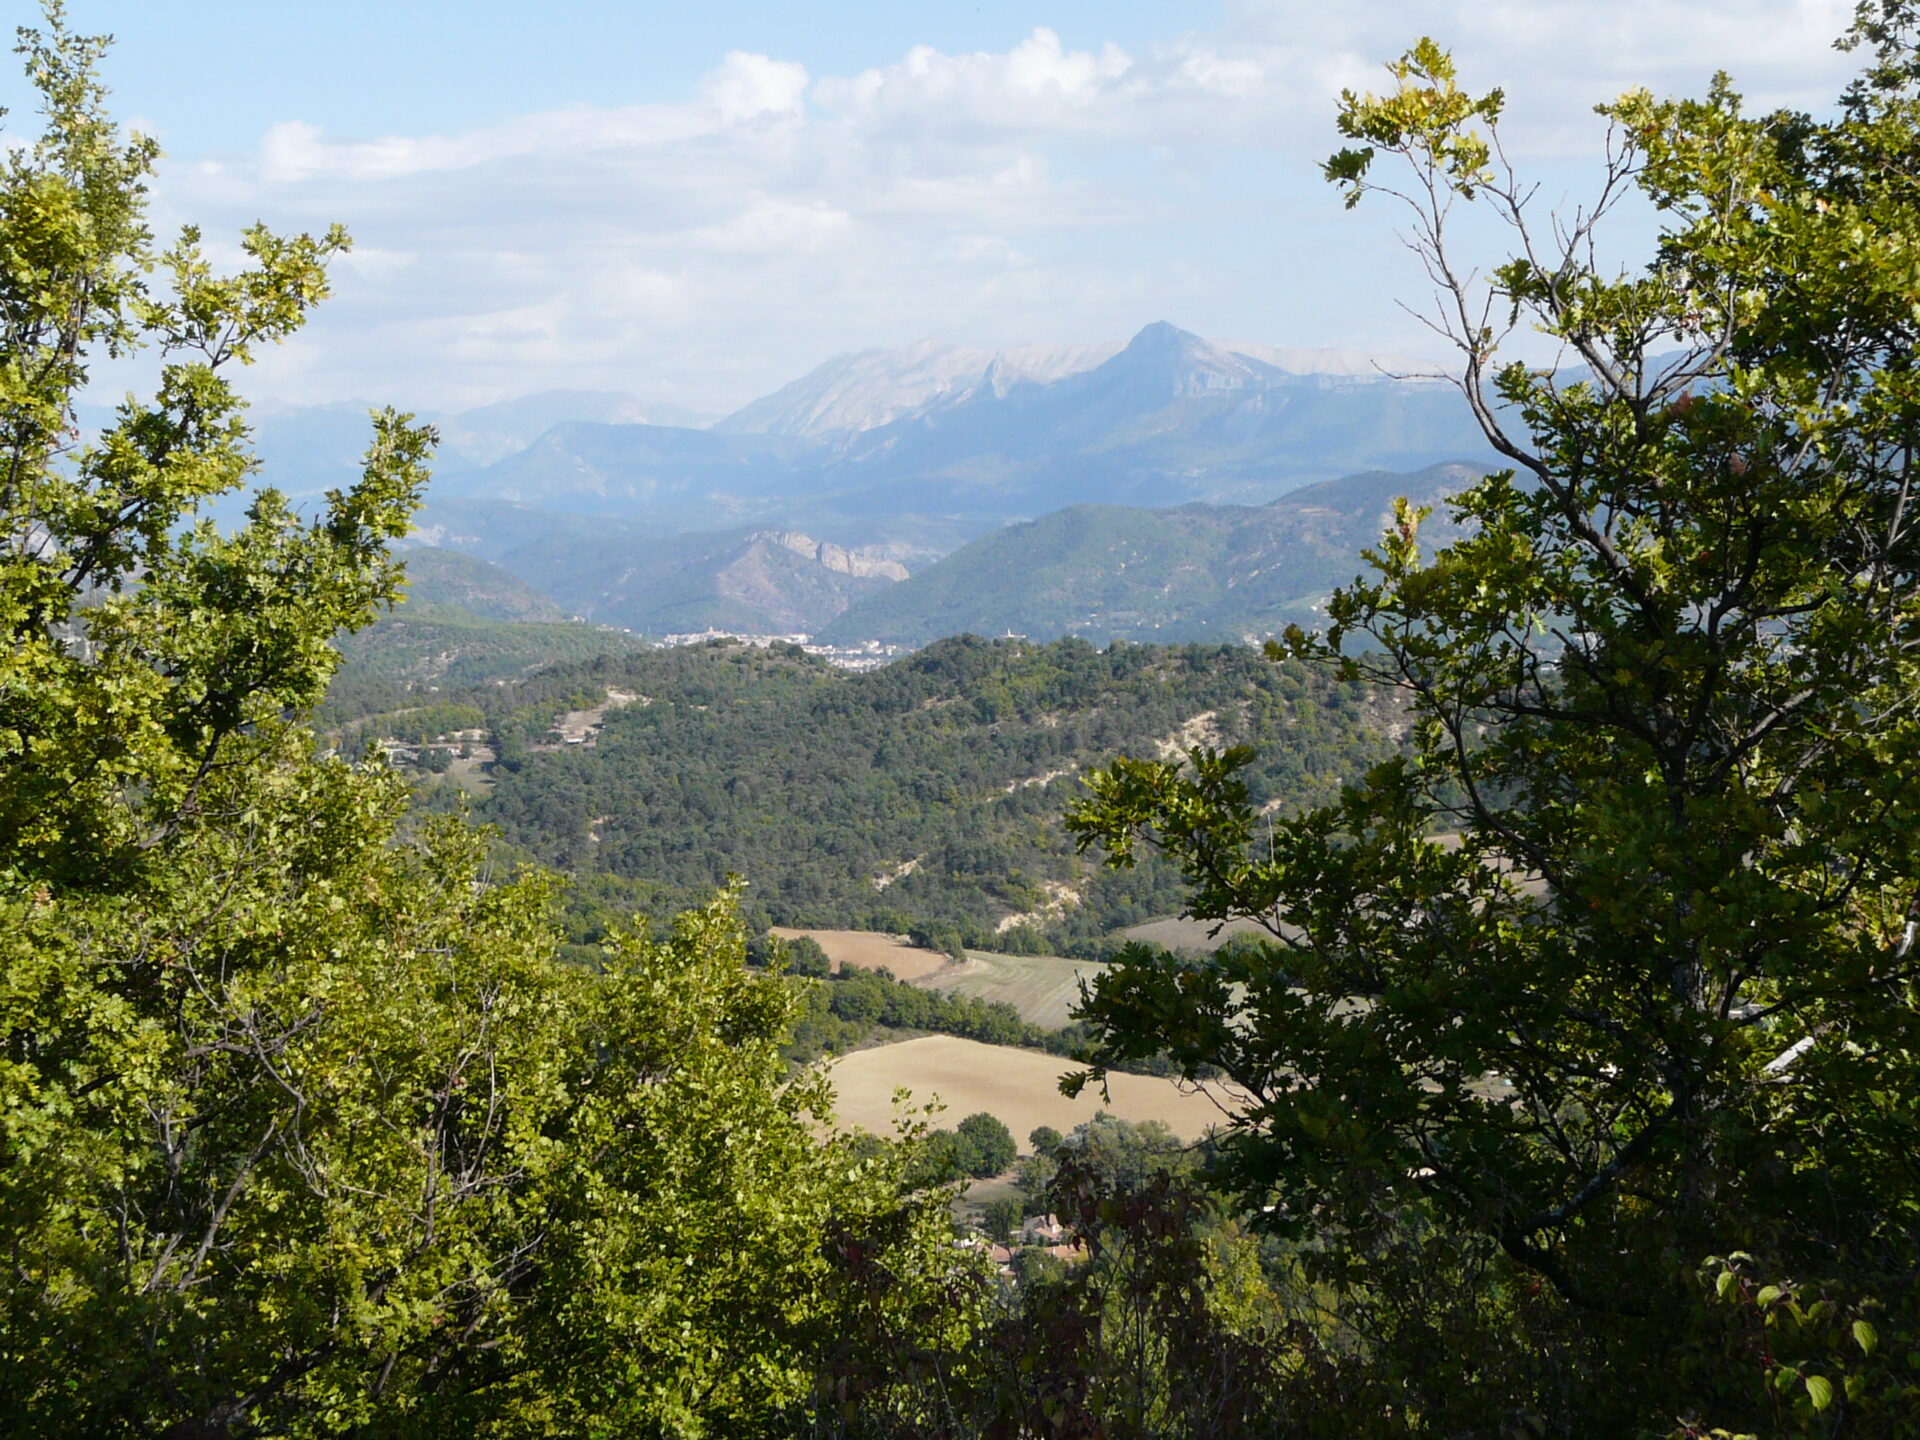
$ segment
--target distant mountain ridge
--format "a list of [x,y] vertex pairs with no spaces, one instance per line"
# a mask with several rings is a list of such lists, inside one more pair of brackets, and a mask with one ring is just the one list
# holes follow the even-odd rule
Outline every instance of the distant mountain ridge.
[[595,545],[570,536],[550,537],[507,555],[503,562],[523,575],[542,577],[545,589],[572,610],[596,622],[655,635],[718,629],[757,633],[812,633],[826,626],[858,600],[906,578],[907,569],[883,549],[849,548],[816,540],[798,531],[741,528]]
[[[1099,347],[1053,347],[992,355],[936,346],[852,357],[706,430],[569,422],[505,461],[435,482],[434,501],[500,502],[638,521],[667,532],[741,524],[795,527],[845,544],[856,530],[868,541],[893,541],[901,520],[940,518],[956,538],[1074,504],[1263,503],[1296,486],[1370,468],[1410,469],[1479,452],[1485,444],[1450,386],[1432,381],[1299,372],[1270,359],[1221,347],[1160,321],[1102,359]],[[1292,365],[1306,364],[1295,352],[1271,351]],[[1338,364],[1353,371],[1362,359],[1341,354]]]
[[721,419],[711,427],[717,432],[771,434],[816,438],[855,433],[882,425],[943,397],[981,384],[1044,383],[1101,363],[1122,348],[1119,342],[1078,345],[1028,345],[997,351],[974,349],[936,340],[927,340],[896,350],[874,349],[835,356],[799,379]]
[[[1458,534],[1442,502],[1480,477],[1481,467],[1450,462],[1412,473],[1366,472],[1292,492],[1265,506],[1194,504],[1168,509],[1082,503],[994,531],[931,563],[909,543],[842,546],[797,530],[752,525],[664,536],[574,516],[517,546],[469,533],[465,542],[495,555],[497,566],[444,550],[412,550],[417,595],[471,607],[461,585],[497,594],[509,572],[572,614],[644,634],[686,633],[712,628],[754,633],[805,633],[841,643],[870,639],[916,647],[955,633],[1020,634],[1042,641],[1073,633],[1092,640],[1239,640],[1315,619],[1315,605],[1361,570],[1360,551],[1378,542],[1398,495],[1435,508],[1422,534],[1437,544]],[[461,560],[479,568],[470,576],[458,571]]]
[[918,647],[950,634],[1019,635],[1045,642],[1071,633],[1102,644],[1118,638],[1158,641],[1241,640],[1276,633],[1290,623],[1313,623],[1326,593],[1362,571],[1361,551],[1379,541],[1398,495],[1435,508],[1421,535],[1429,543],[1444,544],[1460,533],[1441,503],[1479,479],[1479,467],[1444,463],[1410,474],[1369,472],[1299,490],[1260,507],[1196,504],[1163,511],[1103,505],[1078,505],[983,536],[906,579],[853,605],[823,633],[829,641],[869,639]]
[[[1000,526],[1076,504],[1261,504],[1298,486],[1370,468],[1406,470],[1481,451],[1481,439],[1450,386],[1412,378],[1420,363],[1358,352],[1287,350],[1244,342],[1212,342],[1157,321],[1123,344],[1025,345],[994,351],[939,342],[841,356],[718,421],[615,391],[549,391],[460,412],[420,415],[441,433],[434,480],[419,524],[423,541],[494,557],[568,528],[565,516],[592,518],[586,540],[746,527],[795,530],[845,548],[905,545],[910,567]],[[363,406],[345,403],[313,407],[260,407],[251,416],[263,479],[311,511],[323,491],[352,481],[370,435]],[[223,525],[239,521],[245,496],[215,510]],[[107,412],[90,410],[82,422],[98,426]]]
[[[1026,345],[991,351],[937,341],[841,356],[714,423],[615,391],[553,391],[453,414],[426,416],[442,434],[436,473],[413,542],[491,560],[570,614],[650,634],[708,628],[930,638],[957,629],[1206,636],[1262,627],[1324,583],[1299,574],[1292,594],[1267,593],[1317,542],[1270,505],[1299,488],[1371,471],[1407,472],[1485,454],[1484,440],[1455,391],[1412,361],[1351,351],[1303,351],[1204,339],[1164,321],[1145,326],[1125,344]],[[358,405],[256,411],[263,477],[311,510],[320,492],[354,476],[369,430]],[[1185,546],[1191,557],[1164,577],[1159,599],[1133,585]],[[1133,555],[1125,581],[1098,581],[1101,553]],[[1187,570],[1230,576],[1233,594],[1204,595]],[[1021,588],[1008,577],[1037,565],[1050,579]],[[1291,546],[1278,572],[1260,557]],[[965,566],[934,564],[967,545]],[[1331,551],[1349,557],[1371,534]]]
[[[1128,348],[1126,341],[1070,345],[1036,343],[996,350],[971,348],[937,340],[924,340],[898,350],[875,349],[834,356],[804,376],[713,424],[721,433],[764,433],[817,438],[844,437],[883,426],[932,406],[946,407],[981,393],[1003,395],[1016,384],[1048,384],[1100,366]],[[1424,362],[1357,351],[1288,349],[1229,341],[1200,342],[1219,352],[1252,360],[1281,375],[1370,380],[1431,370]]]

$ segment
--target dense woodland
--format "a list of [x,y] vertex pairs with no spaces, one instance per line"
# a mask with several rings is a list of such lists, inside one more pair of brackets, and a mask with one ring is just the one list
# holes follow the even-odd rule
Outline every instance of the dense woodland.
[[[112,123],[91,40],[50,0],[21,50],[45,114],[0,174],[0,856],[0,1434],[72,1437],[616,1437],[751,1440],[1400,1440],[1920,1435],[1920,512],[1910,503],[1920,428],[1913,255],[1920,254],[1920,5],[1866,0],[1847,39],[1867,63],[1829,116],[1747,115],[1724,79],[1698,102],[1622,97],[1606,195],[1550,224],[1500,157],[1500,93],[1469,94],[1431,41],[1394,62],[1389,96],[1346,95],[1329,175],[1355,201],[1412,203],[1411,241],[1442,285],[1470,410],[1511,465],[1454,501],[1459,539],[1432,555],[1403,505],[1360,580],[1273,652],[951,642],[867,677],[741,647],[603,658],[466,688],[393,670],[334,689],[338,634],[362,631],[401,594],[394,552],[425,491],[433,434],[390,410],[373,415],[363,474],[306,520],[267,490],[229,533],[195,518],[251,472],[235,367],[297,331],[349,237],[245,233],[237,275],[220,275],[192,228],[161,246],[145,219],[156,145]],[[1113,870],[1075,912],[1095,928],[1178,895],[1194,916],[1267,925],[1272,944],[1119,955],[1080,1012],[1090,1072],[1149,1059],[1229,1077],[1246,1108],[1194,1150],[1109,1118],[1029,1138],[1018,1198],[1055,1213],[1073,1244],[1000,1273],[984,1236],[955,1235],[950,1174],[1002,1163],[1014,1139],[987,1118],[887,1138],[833,1133],[827,1082],[792,1049],[881,1018],[991,1028],[1006,1016],[868,978],[782,973],[759,920],[874,916],[875,894],[932,935],[995,922],[1084,877],[1075,843]],[[369,751],[483,729],[500,750],[486,833]],[[161,358],[157,388],[83,442],[75,411],[98,356],[144,345]],[[1659,249],[1624,277],[1592,270],[1589,227],[1632,187],[1660,214]],[[1501,315],[1559,338],[1580,361],[1580,379],[1497,361]],[[1462,263],[1445,214],[1489,206],[1519,257],[1497,268]],[[632,692],[580,746],[549,738],[557,713]],[[1157,748],[1207,709],[1245,747]],[[1073,761],[1089,778],[1060,838],[1046,773]]]
[[[1394,708],[1377,694],[1298,664],[1272,664],[1248,647],[1044,645],[956,637],[877,671],[849,675],[787,646],[765,649],[725,642],[554,666],[521,681],[396,695],[348,678],[323,712],[343,746],[468,728],[481,716],[498,752],[494,786],[471,809],[519,853],[576,875],[576,941],[591,942],[623,909],[670,915],[739,873],[755,923],[907,931],[919,922],[945,924],[969,945],[1006,950],[1093,947],[1118,928],[1178,911],[1184,891],[1170,866],[1105,871],[1079,854],[1060,821],[1086,770],[1115,754],[1157,755],[1200,716],[1197,738],[1258,751],[1248,776],[1256,799],[1288,813],[1323,801],[1394,750]],[[609,710],[593,745],[553,743],[554,716],[601,702],[610,690],[645,699]],[[457,784],[429,780],[422,800],[427,809],[458,802]],[[353,709],[399,700],[389,713],[352,718]],[[1050,904],[1049,884],[1071,888],[1077,901]],[[1002,932],[1000,922],[1022,915],[1033,920]]]

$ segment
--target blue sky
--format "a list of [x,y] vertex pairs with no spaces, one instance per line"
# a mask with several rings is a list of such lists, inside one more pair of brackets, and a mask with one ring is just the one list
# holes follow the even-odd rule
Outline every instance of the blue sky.
[[[1232,0],[1170,7],[1119,0],[698,4],[390,0],[271,5],[224,0],[69,0],[75,26],[118,36],[106,68],[117,114],[157,134],[168,151],[153,197],[161,228],[196,219],[216,238],[258,218],[284,230],[347,223],[358,248],[336,271],[334,297],[300,337],[257,367],[249,386],[262,399],[305,403],[356,398],[452,408],[556,386],[617,390],[705,410],[731,409],[839,351],[939,337],[980,345],[1119,339],[1156,318],[1220,338],[1440,356],[1441,350],[1395,302],[1425,294],[1384,206],[1345,214],[1315,168],[1333,146],[1332,101],[1341,86],[1379,84],[1379,63],[1425,32],[1456,48],[1468,86],[1509,89],[1508,141],[1552,202],[1584,194],[1602,135],[1590,107],[1630,85],[1693,92],[1726,67],[1757,104],[1823,105],[1851,68],[1827,47],[1851,14],[1851,0],[1319,0]],[[1619,253],[1634,254],[1645,234],[1626,218]],[[0,95],[17,108],[21,86],[9,75]]]

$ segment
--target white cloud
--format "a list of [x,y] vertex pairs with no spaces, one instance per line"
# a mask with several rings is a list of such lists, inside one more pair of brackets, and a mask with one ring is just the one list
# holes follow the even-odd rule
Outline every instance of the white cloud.
[[696,231],[694,236],[705,245],[717,250],[741,252],[812,252],[846,235],[854,223],[850,214],[824,202],[796,203],[762,196],[723,223]]
[[1333,148],[1333,99],[1343,87],[1381,88],[1380,62],[1425,31],[1456,48],[1469,87],[1508,86],[1514,151],[1550,158],[1594,153],[1592,104],[1632,84],[1696,92],[1714,67],[1730,69],[1756,103],[1822,104],[1853,65],[1826,48],[1851,14],[1850,0],[1496,0],[1302,5],[1296,0],[1232,0],[1219,28],[1132,47],[1074,44],[1041,27],[999,52],[947,53],[924,45],[858,74],[817,76],[787,58],[731,52],[677,102],[565,108],[459,134],[342,138],[293,117],[269,129],[251,157],[169,161],[157,193],[157,221],[202,220],[213,238],[263,216],[283,230],[346,220],[362,247],[335,270],[335,295],[294,347],[262,361],[259,388],[301,400],[372,396],[424,407],[472,403],[554,385],[629,389],[706,408],[727,408],[786,381],[833,351],[941,334],[970,344],[1114,339],[1155,318],[1287,344],[1419,350],[1422,339],[1391,302],[1424,286],[1398,259],[1386,214],[1345,218],[1312,163]]
[[703,79],[703,95],[725,124],[751,121],[766,116],[783,117],[797,115],[802,109],[809,77],[803,65],[778,61],[762,55],[732,51],[722,65]]
[[1298,111],[1304,94],[1315,91],[1312,56],[1300,63],[1267,45],[1221,44],[1208,37],[1186,36],[1136,58],[1110,43],[1097,51],[1067,49],[1055,32],[1042,26],[1007,52],[948,55],[923,46],[911,50],[900,62],[847,77],[827,77],[814,86],[813,99],[865,131],[975,141],[1009,137],[1063,136],[1097,145],[1224,143],[1266,145],[1286,142],[1274,123]]
[[1852,20],[1854,0],[1441,0],[1414,5],[1382,3],[1304,7],[1291,0],[1232,0],[1218,43],[1254,55],[1313,55],[1328,72],[1346,72],[1350,88],[1379,90],[1389,83],[1381,66],[1426,34],[1454,52],[1464,87],[1478,91],[1500,86],[1513,98],[1508,114],[1537,128],[1521,144],[1536,151],[1565,143],[1567,126],[1585,129],[1593,106],[1641,85],[1659,93],[1698,93],[1716,69],[1729,72],[1754,106],[1816,108],[1829,103],[1856,63],[1831,47]]
[[1042,27],[1008,52],[947,55],[927,46],[914,47],[899,63],[846,78],[826,78],[814,90],[820,102],[866,124],[895,122],[908,117],[1009,128],[1054,123],[1074,114],[1084,115],[1117,93],[1135,64],[1118,48],[1109,44],[1099,53],[1065,50],[1056,32]]

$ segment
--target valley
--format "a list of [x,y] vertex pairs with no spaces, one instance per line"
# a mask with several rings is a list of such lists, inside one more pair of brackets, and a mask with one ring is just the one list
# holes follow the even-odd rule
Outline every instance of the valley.
[[[1402,495],[1435,512],[1424,538],[1440,545],[1459,535],[1445,502],[1479,474],[1447,431],[1419,419],[1447,387],[1383,378],[1369,361],[1217,345],[1156,325],[1125,345],[1031,348],[997,355],[935,345],[846,357],[704,429],[565,414],[530,442],[438,480],[408,550],[408,603],[342,646],[347,659],[321,720],[346,754],[381,748],[407,766],[424,811],[463,809],[498,829],[501,862],[552,864],[573,877],[564,912],[568,955],[589,965],[627,913],[661,924],[738,876],[753,932],[819,944],[823,968],[789,1052],[797,1060],[835,1054],[844,1121],[884,1130],[896,1085],[966,1112],[1067,1129],[1093,1111],[1057,1095],[1082,987],[1127,942],[1210,950],[1224,939],[1177,918],[1185,882],[1148,851],[1133,870],[1108,869],[1075,852],[1061,823],[1087,772],[1121,754],[1167,759],[1193,744],[1254,746],[1262,758],[1249,777],[1260,802],[1283,812],[1318,803],[1399,746],[1398,720],[1383,699],[1262,658],[1248,642],[1317,620],[1326,592],[1353,576]],[[1119,1075],[1114,1112],[1197,1136],[1223,1112],[1152,1075]],[[458,745],[423,735],[432,715],[460,725]],[[1424,469],[1339,469],[1413,459]]]

